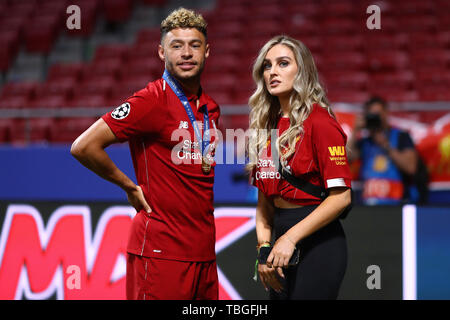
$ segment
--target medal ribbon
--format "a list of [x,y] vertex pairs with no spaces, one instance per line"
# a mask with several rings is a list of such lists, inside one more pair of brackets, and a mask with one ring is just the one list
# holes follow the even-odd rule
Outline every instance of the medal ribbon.
[[181,87],[175,79],[171,75],[166,69],[163,75],[163,79],[167,82],[172,90],[176,95],[182,104],[186,112],[191,123],[198,142],[202,141],[201,142],[201,150],[202,156],[206,156],[207,149],[210,142],[210,135],[209,128],[210,130],[209,121],[209,117],[207,107],[205,107],[204,118],[203,124],[204,132],[203,139],[202,137],[193,112],[189,102]]

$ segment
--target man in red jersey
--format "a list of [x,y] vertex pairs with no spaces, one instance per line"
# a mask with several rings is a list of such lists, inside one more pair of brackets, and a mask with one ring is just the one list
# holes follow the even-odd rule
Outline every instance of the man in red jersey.
[[[137,211],[131,227],[127,249],[127,299],[218,299],[218,285],[215,250],[215,233],[213,199],[214,165],[211,161],[212,139],[208,133],[210,128],[215,127],[220,113],[218,105],[201,90],[200,77],[209,51],[206,35],[206,23],[202,16],[192,11],[181,8],[172,12],[161,24],[161,43],[157,51],[165,66],[163,78],[149,83],[145,88],[135,93],[117,108],[106,114],[82,134],[72,145],[71,153],[85,166],[107,180],[116,184],[126,192],[129,201]],[[137,179],[138,186],[115,166],[104,150],[108,145],[128,140]]]

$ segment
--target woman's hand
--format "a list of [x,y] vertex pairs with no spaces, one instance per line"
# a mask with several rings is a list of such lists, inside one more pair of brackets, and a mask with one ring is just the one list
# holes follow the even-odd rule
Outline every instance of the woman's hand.
[[293,241],[290,240],[288,236],[285,234],[279,238],[275,243],[269,255],[266,263],[268,267],[287,267],[290,259],[295,249],[295,245]]
[[282,268],[279,268],[269,267],[265,264],[258,264],[258,269],[259,277],[266,291],[270,290],[269,289],[269,286],[279,293],[282,289],[283,288],[281,283],[278,278],[277,274],[277,272],[280,277],[284,278],[284,274],[283,273]]

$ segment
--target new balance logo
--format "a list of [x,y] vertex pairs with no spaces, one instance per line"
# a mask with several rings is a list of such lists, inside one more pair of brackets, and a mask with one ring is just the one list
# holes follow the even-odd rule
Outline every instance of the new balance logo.
[[188,129],[188,122],[186,121],[180,121],[179,128],[177,129]]
[[343,146],[331,146],[333,147],[328,147],[329,152],[331,156],[344,156],[345,154],[345,147]]

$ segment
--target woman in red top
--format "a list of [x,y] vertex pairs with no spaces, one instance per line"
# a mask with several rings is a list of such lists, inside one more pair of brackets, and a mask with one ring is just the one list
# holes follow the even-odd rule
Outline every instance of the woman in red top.
[[[249,158],[248,169],[252,171],[253,184],[259,189],[256,213],[256,229],[259,248],[270,245],[273,236],[275,241],[265,264],[259,264],[258,273],[266,291],[271,287],[271,299],[336,299],[347,266],[347,249],[345,235],[338,217],[351,202],[351,177],[345,150],[346,136],[330,108],[324,91],[319,82],[318,75],[311,53],[303,43],[286,36],[277,36],[263,46],[253,68],[253,75],[257,88],[248,101],[251,108],[250,126],[254,134],[249,144]],[[327,190],[328,195],[325,199],[311,195],[289,184],[278,172],[278,157],[283,168],[294,176]],[[300,259],[298,265],[287,267],[296,246],[300,253]]]

